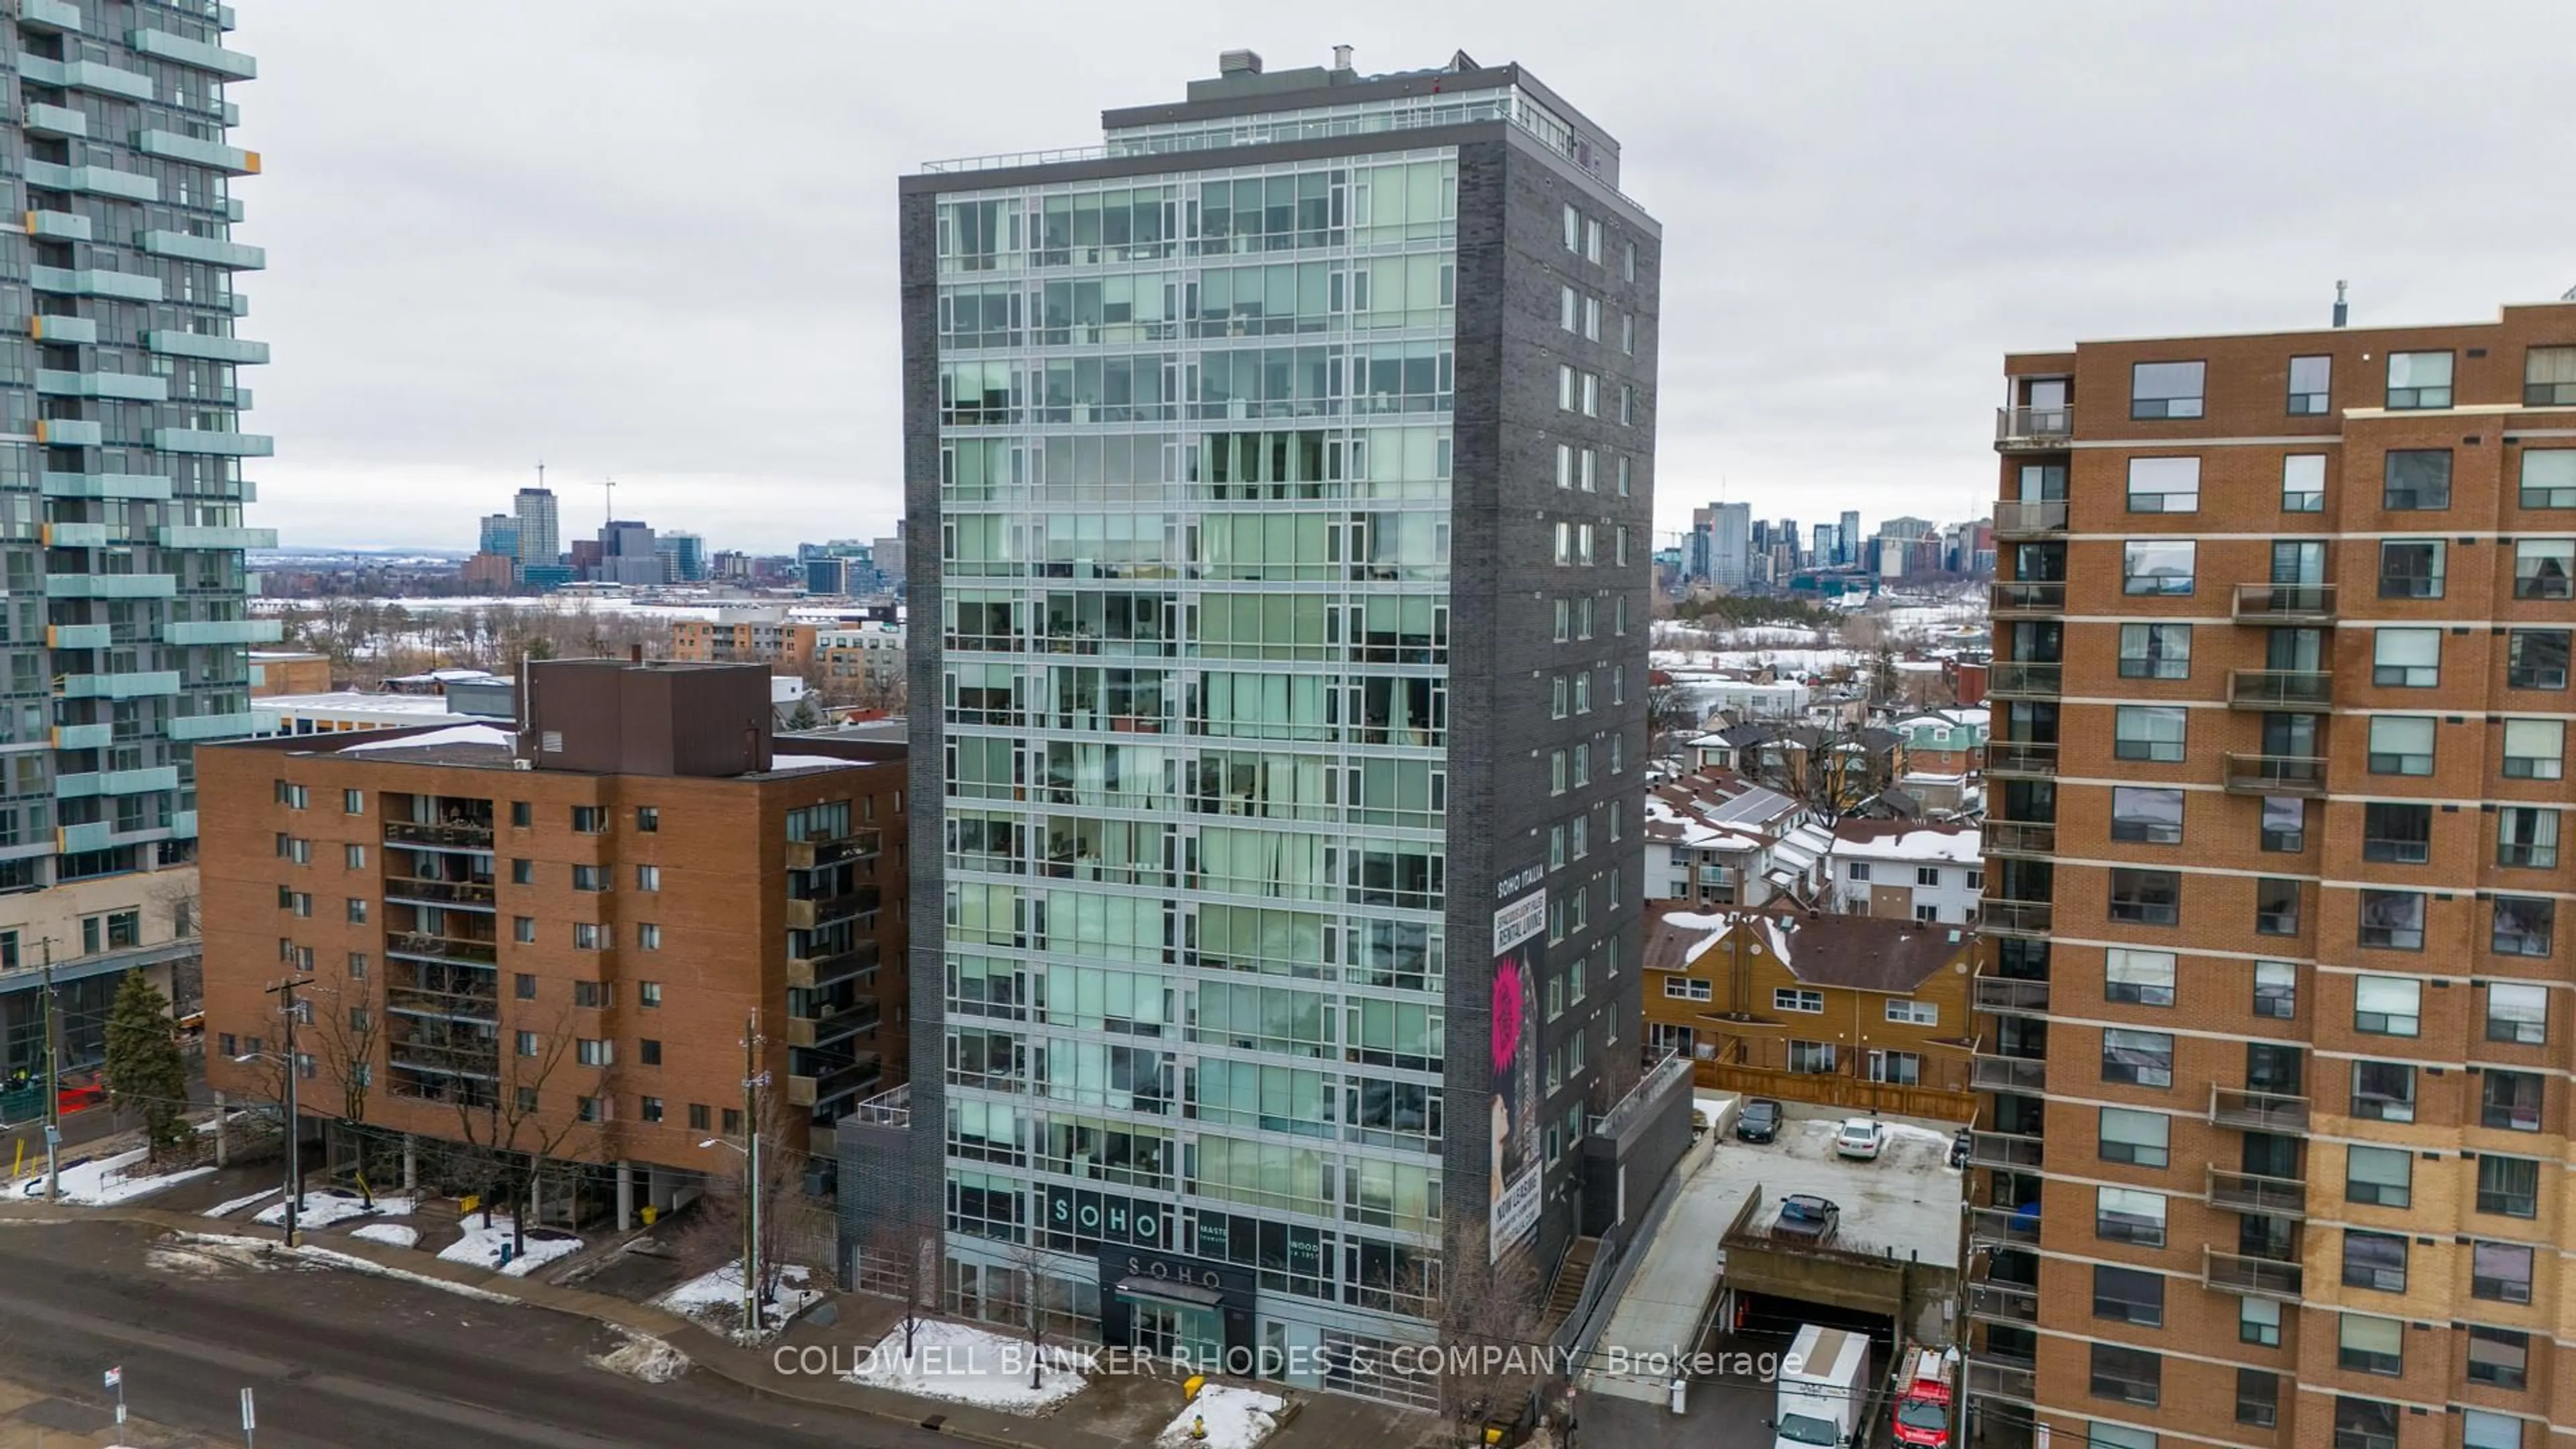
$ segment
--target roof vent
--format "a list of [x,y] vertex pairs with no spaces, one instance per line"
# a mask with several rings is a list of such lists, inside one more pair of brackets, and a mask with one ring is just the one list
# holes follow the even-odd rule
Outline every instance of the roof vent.
[[1352,69],[1353,47],[1349,45],[1337,45],[1332,48],[1333,58],[1333,70],[1346,71]]
[[1254,51],[1245,49],[1222,51],[1219,61],[1220,76],[1244,74],[1260,74],[1263,69],[1261,57]]

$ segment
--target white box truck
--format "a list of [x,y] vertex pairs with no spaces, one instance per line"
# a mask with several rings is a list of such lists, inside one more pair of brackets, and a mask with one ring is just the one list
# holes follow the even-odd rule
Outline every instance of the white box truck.
[[1847,1449],[1854,1444],[1864,1399],[1869,1343],[1864,1334],[1809,1324],[1801,1327],[1777,1371],[1777,1408],[1770,1424],[1775,1436],[1774,1449]]

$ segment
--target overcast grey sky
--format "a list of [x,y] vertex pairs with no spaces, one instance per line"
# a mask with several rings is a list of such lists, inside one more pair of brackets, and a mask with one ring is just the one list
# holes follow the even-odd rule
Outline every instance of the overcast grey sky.
[[267,174],[238,183],[249,213],[238,235],[270,249],[243,332],[275,343],[249,426],[278,437],[255,516],[292,543],[472,547],[474,522],[549,463],[570,537],[602,516],[597,479],[619,478],[618,513],[750,549],[889,532],[900,507],[893,178],[929,158],[1097,143],[1101,108],[1173,100],[1229,46],[1255,47],[1275,69],[1320,62],[1346,42],[1363,73],[1433,66],[1461,47],[1487,65],[1519,60],[1622,141],[1623,186],[1666,226],[1657,524],[1671,530],[1721,490],[1765,515],[1972,516],[1994,488],[1990,430],[2002,353],[2090,337],[2322,325],[2337,277],[2352,279],[2357,323],[2477,320],[2576,285],[2566,99],[2576,4],[2414,3],[1666,3],[1482,0],[1476,4],[900,4],[887,0],[241,0],[237,45],[261,58],[262,79],[233,89]]

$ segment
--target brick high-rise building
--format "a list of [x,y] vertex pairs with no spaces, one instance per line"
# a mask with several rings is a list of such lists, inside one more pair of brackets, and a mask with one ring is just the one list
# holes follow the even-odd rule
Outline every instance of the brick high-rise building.
[[2576,971],[2553,926],[2576,881],[2562,852],[2576,520],[2576,304],[2510,306],[2492,323],[2093,343],[2006,360],[1987,833],[1984,1110],[1972,1151],[1971,1403],[1987,1437],[2141,1449],[2155,1443],[2366,1449],[2535,1449],[2576,1416],[2568,1140]]
[[410,1168],[436,1178],[442,1145],[526,1151],[547,1142],[592,1207],[664,1206],[701,1175],[733,1173],[733,1158],[698,1144],[742,1129],[745,1019],[756,1011],[767,1048],[761,1068],[814,1127],[828,1124],[904,1070],[903,746],[805,739],[774,752],[766,668],[579,660],[529,665],[517,724],[468,722],[405,732],[289,737],[204,748],[199,754],[210,839],[205,870],[208,1072],[214,1088],[270,1101],[278,1068],[231,1059],[283,1049],[275,986],[291,971],[308,979],[309,1024],[299,1027],[303,1111],[325,1123],[335,1164],[360,1157],[379,1186]]

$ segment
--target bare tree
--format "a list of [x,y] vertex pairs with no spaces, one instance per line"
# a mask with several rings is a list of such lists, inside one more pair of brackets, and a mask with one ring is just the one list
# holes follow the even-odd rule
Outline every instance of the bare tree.
[[1048,1320],[1048,1305],[1057,1281],[1047,1271],[1053,1265],[1035,1223],[1027,1225],[1024,1234],[1009,1245],[1007,1258],[1022,1287],[1021,1309],[1031,1357],[1030,1389],[1041,1389],[1044,1334]]
[[[568,1012],[561,1009],[545,1029],[529,1031],[515,1016],[511,1035],[496,1034],[494,1045],[495,1080],[485,1093],[459,1093],[455,1098],[460,1134],[478,1179],[485,1227],[491,1227],[495,1202],[506,1190],[510,1197],[514,1255],[525,1253],[527,1201],[537,1191],[546,1160],[556,1154],[574,1134],[596,1131],[596,1123],[583,1121],[578,1114],[544,1107],[546,1087],[569,1058],[573,1043]],[[523,1041],[533,1052],[518,1050]],[[599,1100],[608,1100],[605,1086]]]
[[1691,728],[1701,723],[1689,690],[1675,681],[1667,679],[1661,682],[1650,681],[1645,691],[1645,702],[1650,740],[1670,731]]
[[858,1275],[860,1288],[895,1298],[899,1304],[907,1358],[914,1352],[914,1337],[919,1325],[938,1302],[941,1240],[940,1230],[925,1224],[896,1218],[874,1224],[863,1239]]
[[1449,1224],[1442,1262],[1426,1266],[1425,1297],[1443,1352],[1438,1384],[1443,1415],[1460,1445],[1483,1443],[1482,1425],[1493,1419],[1515,1420],[1543,1379],[1546,1360],[1537,1275],[1528,1247],[1516,1247],[1495,1258],[1486,1222],[1472,1213]]
[[[340,1119],[349,1126],[364,1126],[383,1033],[383,1019],[370,984],[353,978],[315,992],[324,1000],[315,1007],[312,1029],[318,1069],[329,1076],[340,1095]],[[363,1157],[357,1181],[367,1206],[373,1207],[372,1186],[363,1169]]]

